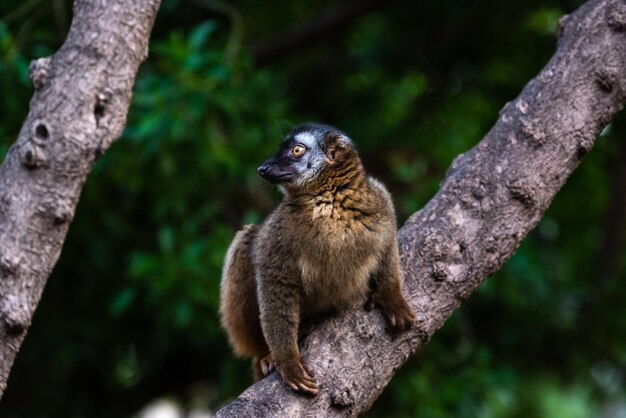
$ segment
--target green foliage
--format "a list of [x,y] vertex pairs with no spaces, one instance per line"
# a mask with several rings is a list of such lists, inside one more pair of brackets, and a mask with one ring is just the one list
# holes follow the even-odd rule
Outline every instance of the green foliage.
[[[2,417],[129,417],[158,396],[189,397],[198,385],[207,388],[203,402],[214,408],[235,396],[250,383],[248,363],[232,358],[217,317],[219,280],[225,249],[241,224],[260,221],[274,204],[278,193],[259,179],[255,170],[292,124],[310,119],[338,125],[358,142],[367,169],[392,188],[401,222],[431,199],[452,159],[475,144],[495,121],[499,111],[544,64],[554,51],[554,32],[559,16],[574,9],[570,2],[494,1],[396,2],[346,23],[338,30],[258,67],[253,61],[255,41],[276,35],[297,22],[310,20],[321,8],[320,2],[243,2],[238,3],[165,1],[156,24],[149,58],[139,74],[124,136],[97,163],[86,185],[60,261],[49,282],[0,407]],[[624,120],[617,118],[555,200],[550,210],[508,263],[458,310],[427,347],[400,370],[367,416],[376,417],[573,417],[602,416],[625,405],[626,321],[623,238],[612,260],[606,237],[625,225],[607,214],[621,192],[611,184],[623,157]],[[28,61],[57,50],[64,36],[69,1],[11,0],[0,5],[0,140],[3,152],[14,141],[29,106]]]

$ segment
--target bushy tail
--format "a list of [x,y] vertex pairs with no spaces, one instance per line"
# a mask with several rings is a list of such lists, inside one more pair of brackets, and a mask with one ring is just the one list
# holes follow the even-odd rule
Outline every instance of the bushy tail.
[[221,283],[220,298],[220,312],[222,325],[228,335],[229,341],[235,353],[240,356],[262,358],[266,356],[269,352],[267,345],[263,336],[260,321],[252,252],[258,229],[257,225],[247,225],[240,231],[236,235],[228,250],[225,260]]

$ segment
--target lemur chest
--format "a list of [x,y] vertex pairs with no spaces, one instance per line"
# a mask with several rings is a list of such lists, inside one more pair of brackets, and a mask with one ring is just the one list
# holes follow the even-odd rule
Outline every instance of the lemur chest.
[[368,282],[377,264],[376,258],[372,255],[349,265],[338,256],[330,257],[325,260],[303,256],[298,261],[302,283],[303,297],[308,311],[304,314],[312,314],[333,309],[340,310],[348,308],[357,303],[364,301],[368,290]]
[[379,246],[377,234],[355,220],[344,217],[340,219],[327,219],[323,222],[314,222],[302,236],[304,239],[300,246],[300,250],[297,258],[298,268],[301,274],[303,293],[309,307],[319,311],[345,308],[364,298],[368,288],[368,281],[378,263]]

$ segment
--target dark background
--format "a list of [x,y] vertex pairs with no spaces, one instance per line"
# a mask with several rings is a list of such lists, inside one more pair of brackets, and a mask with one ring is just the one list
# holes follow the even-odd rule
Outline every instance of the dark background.
[[[232,357],[218,322],[218,288],[224,253],[236,230],[244,223],[261,221],[279,198],[279,193],[256,176],[256,167],[275,150],[279,139],[295,124],[309,120],[333,124],[347,132],[359,146],[367,169],[386,183],[394,194],[400,223],[431,199],[452,159],[477,143],[497,118],[499,109],[516,95],[554,53],[558,18],[576,9],[578,1],[489,0],[393,1],[218,1],[164,0],[154,30],[149,58],[139,73],[125,134],[97,164],[86,185],[61,258],[49,282],[11,376],[0,410],[1,417],[133,417],[146,405],[162,398],[186,411],[214,410],[250,385],[249,363]],[[626,276],[624,265],[626,198],[626,135],[624,117],[619,115],[560,193],[536,230],[529,235],[513,258],[459,309],[430,343],[400,370],[367,416],[372,417],[591,417],[622,418],[626,416]],[[0,4],[0,141],[2,156],[14,140],[25,117],[32,92],[27,73],[29,60],[53,53],[64,40],[71,17],[70,0],[3,0]]]

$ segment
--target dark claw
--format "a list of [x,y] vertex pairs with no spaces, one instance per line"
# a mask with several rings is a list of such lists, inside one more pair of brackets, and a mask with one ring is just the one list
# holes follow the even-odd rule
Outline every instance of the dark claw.
[[260,364],[261,370],[264,376],[266,376],[273,372],[275,368],[272,356],[270,353],[269,355],[262,359],[261,358]]
[[318,394],[319,385],[315,380],[305,369],[300,359],[290,359],[276,364],[276,367],[284,381],[295,391],[305,393],[314,396]]
[[399,334],[409,329],[415,325],[416,321],[415,315],[409,305],[406,302],[401,305],[391,308],[383,309],[388,320],[390,330],[392,334]]

